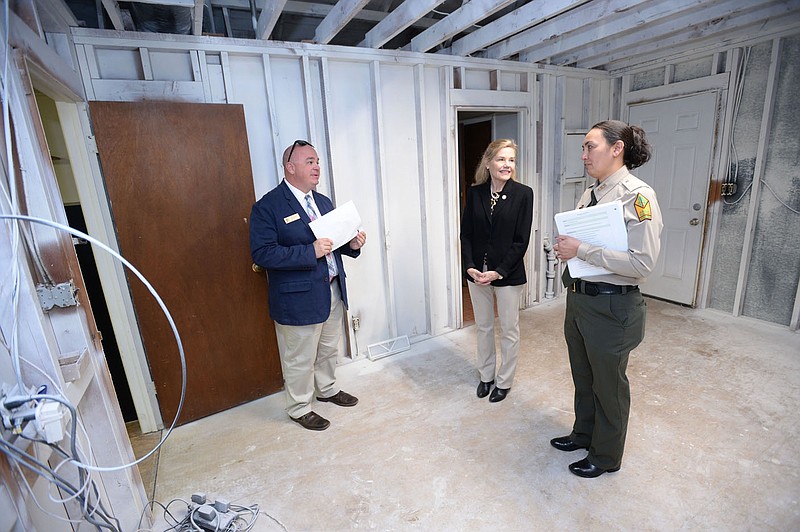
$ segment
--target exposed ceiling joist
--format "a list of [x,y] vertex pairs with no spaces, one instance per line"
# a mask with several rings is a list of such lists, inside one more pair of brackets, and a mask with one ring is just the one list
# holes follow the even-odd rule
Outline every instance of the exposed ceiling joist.
[[[726,43],[733,45],[742,41],[753,35],[766,36],[783,32],[797,27],[797,20],[800,15],[800,6],[796,3],[779,2],[774,6],[781,14],[776,14],[765,20],[754,11],[695,25],[685,30],[657,40],[652,40],[646,44],[633,48],[617,50],[609,55],[586,61],[580,60],[576,66],[584,66],[588,68],[601,64],[610,70],[622,67],[618,63],[622,61],[630,62],[638,57],[640,61],[650,54],[658,52],[663,55],[664,50],[675,56],[707,47],[709,50]],[[759,12],[769,8],[765,5]]]
[[585,3],[588,0],[548,0],[547,2],[537,1],[529,3],[484,26],[478,30],[454,42],[448,50],[443,50],[442,53],[465,56],[487,47],[501,39],[503,39],[536,25],[552,17]]
[[583,63],[602,61],[610,56],[621,49],[633,49],[628,51],[635,55],[635,49],[643,48],[656,40],[665,45],[664,38],[673,36],[677,34],[687,34],[709,23],[706,31],[711,31],[716,22],[744,12],[753,11],[749,6],[731,9],[729,5],[722,3],[700,12],[695,9],[687,9],[676,16],[653,23],[648,20],[637,26],[625,31],[618,31],[613,35],[595,38],[590,45],[582,47],[579,52],[574,49],[565,54],[550,54],[552,63],[560,65],[574,63],[579,60]]
[[[621,18],[619,25],[627,23],[626,14],[632,16],[631,10],[639,11],[648,4],[653,4],[653,0],[604,0],[597,2],[589,2],[559,16],[552,18],[530,29],[503,40],[489,47],[486,51],[486,57],[496,59],[506,59],[518,53],[526,53],[525,61],[536,62],[549,57],[555,53],[569,50],[571,46],[582,46],[589,41],[581,31],[607,32],[608,23],[613,23],[614,19]],[[697,3],[701,0],[677,0],[676,3]]]
[[[403,50],[423,53],[434,51],[443,55],[484,57],[492,59],[575,66],[609,71],[634,68],[637,63],[648,63],[662,58],[695,57],[694,51],[716,52],[764,37],[766,31],[784,34],[800,33],[800,0],[176,0],[139,0],[144,3],[188,8],[192,13],[190,29],[185,23],[156,30],[166,33],[217,33],[217,28],[223,28],[227,37],[313,41],[319,43]],[[98,23],[94,6],[86,0],[64,0],[82,23]],[[130,28],[131,21],[115,0],[101,0],[115,29]],[[132,23],[141,31],[153,31],[152,20],[141,20],[147,14],[137,14]],[[63,0],[33,0],[37,2],[59,2]]]
[[364,39],[358,46],[373,48],[379,48],[385,44],[399,33],[413,24],[413,22],[423,17],[445,0],[406,0],[366,34]]
[[258,18],[256,33],[256,39],[268,39],[274,28],[282,12],[287,0],[267,0]]
[[459,8],[423,32],[411,39],[410,44],[403,49],[418,52],[427,52],[439,44],[471,27],[481,20],[511,4],[515,0],[472,0],[466,2]]
[[315,42],[322,44],[327,44],[351,20],[356,16],[370,0],[339,0],[316,29],[315,34]]
[[122,15],[118,3],[114,0],[102,0],[102,4],[106,11],[113,26],[115,30],[121,31],[125,29],[124,24],[122,19]]
[[193,11],[193,35],[202,35],[203,25],[204,0],[194,0]]

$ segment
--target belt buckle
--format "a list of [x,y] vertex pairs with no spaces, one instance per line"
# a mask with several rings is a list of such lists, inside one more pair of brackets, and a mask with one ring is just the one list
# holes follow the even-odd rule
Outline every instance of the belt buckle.
[[574,293],[578,292],[577,291],[577,285],[578,281],[574,281],[572,285],[571,286],[571,291]]

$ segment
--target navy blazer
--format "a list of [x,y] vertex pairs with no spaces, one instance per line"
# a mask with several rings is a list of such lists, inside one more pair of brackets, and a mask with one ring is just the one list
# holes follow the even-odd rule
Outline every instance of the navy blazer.
[[513,180],[507,181],[494,208],[494,215],[490,214],[490,191],[491,181],[487,180],[484,184],[469,187],[466,196],[466,203],[462,217],[461,230],[462,273],[467,280],[475,282],[467,272],[470,267],[482,271],[485,256],[488,271],[496,271],[504,278],[492,282],[492,286],[517,286],[527,282],[523,258],[529,244],[532,226],[533,204],[533,192],[531,188]]
[[[330,315],[331,295],[326,257],[317,259],[313,244],[316,239],[309,225],[311,220],[283,179],[280,184],[255,203],[252,208],[250,222],[250,244],[253,261],[267,271],[270,315],[275,322],[286,325],[308,325],[325,322]],[[341,253],[354,257],[360,256],[360,250],[353,250],[346,244],[333,252],[338,271],[335,281],[339,283],[343,303],[347,309],[346,276]],[[321,216],[333,210],[333,204],[329,198],[312,190],[314,200]]]

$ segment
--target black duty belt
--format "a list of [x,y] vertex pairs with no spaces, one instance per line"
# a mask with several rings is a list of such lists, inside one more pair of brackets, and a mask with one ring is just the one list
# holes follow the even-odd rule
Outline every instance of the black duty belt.
[[595,283],[579,279],[571,286],[571,291],[573,292],[585,294],[590,296],[620,294],[624,294],[635,291],[638,291],[638,286],[634,285],[617,285],[599,282]]

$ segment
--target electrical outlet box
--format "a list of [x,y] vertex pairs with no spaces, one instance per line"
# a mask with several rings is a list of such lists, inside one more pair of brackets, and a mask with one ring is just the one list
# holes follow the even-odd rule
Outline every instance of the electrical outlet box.
[[218,511],[210,501],[199,506],[190,505],[189,510],[195,524],[205,530],[214,531],[219,531],[228,530],[230,526],[237,517],[236,513],[232,511]]
[[64,428],[63,421],[64,413],[60,403],[47,400],[38,403],[35,410],[35,419],[34,423],[38,432],[44,437],[48,444],[56,443],[60,441],[64,438]]

